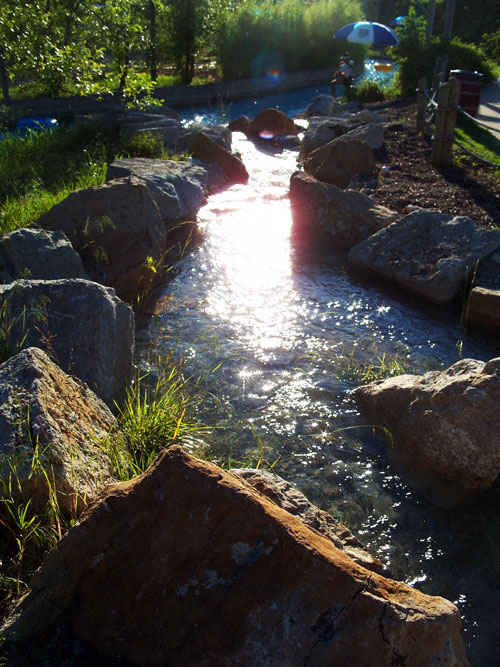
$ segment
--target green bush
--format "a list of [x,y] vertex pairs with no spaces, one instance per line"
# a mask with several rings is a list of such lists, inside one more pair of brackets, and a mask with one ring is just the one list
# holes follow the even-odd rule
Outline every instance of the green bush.
[[371,103],[381,101],[387,98],[386,88],[378,82],[365,79],[360,82],[360,84],[352,88],[348,93],[348,98],[357,100],[361,103]]

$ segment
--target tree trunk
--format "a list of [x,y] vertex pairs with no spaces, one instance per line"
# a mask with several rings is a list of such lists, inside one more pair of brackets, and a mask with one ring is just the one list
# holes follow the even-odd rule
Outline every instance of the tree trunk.
[[156,28],[157,18],[157,13],[154,0],[149,0],[148,5],[149,33],[148,64],[152,81],[156,81],[158,73],[157,42],[157,32]]
[[4,99],[10,99],[9,88],[9,79],[7,70],[1,47],[0,49],[0,84],[2,92]]

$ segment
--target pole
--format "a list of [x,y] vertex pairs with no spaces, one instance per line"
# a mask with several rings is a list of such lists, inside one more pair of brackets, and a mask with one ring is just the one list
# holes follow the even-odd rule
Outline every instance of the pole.
[[456,0],[446,0],[446,6],[444,22],[443,37],[443,41],[450,41],[451,39],[453,24],[455,8]]

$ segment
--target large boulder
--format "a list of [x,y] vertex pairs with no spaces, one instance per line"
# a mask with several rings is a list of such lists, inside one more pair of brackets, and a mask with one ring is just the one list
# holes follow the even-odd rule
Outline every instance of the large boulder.
[[332,141],[325,145],[318,148],[312,152],[304,163],[305,171],[320,181],[334,185],[340,188],[345,188],[356,178],[362,176],[373,176],[376,171],[376,163],[373,151],[367,143],[358,139],[351,138],[351,132]]
[[113,654],[139,665],[276,665],[320,667],[325,665],[382,666],[399,663],[411,667],[435,664],[461,666],[467,664],[460,634],[460,617],[455,605],[441,598],[427,596],[403,584],[383,577],[356,564],[327,539],[253,489],[241,479],[209,463],[196,460],[177,446],[162,453],[146,473],[130,482],[110,486],[49,555],[31,582],[31,591],[2,629],[5,637],[16,640],[40,634],[60,619],[69,620],[78,636],[105,655]]
[[134,316],[130,307],[117,298],[114,290],[86,280],[67,280],[47,281],[38,280],[28,281],[21,280],[0,287],[0,300],[3,324],[8,333],[8,344],[13,352],[28,347],[40,347],[47,350],[51,356],[64,371],[81,379],[110,406],[121,402],[132,379],[134,338]]
[[269,139],[277,136],[290,135],[296,135],[301,129],[286,114],[279,110],[273,108],[269,108],[261,111],[256,114],[243,131],[250,137]]
[[249,176],[247,171],[241,159],[234,155],[228,150],[202,132],[198,132],[194,138],[190,146],[190,151],[193,157],[216,165],[222,169],[227,179],[227,186],[238,183],[243,184],[247,183]]
[[328,118],[314,117],[310,119],[308,127],[304,134],[301,144],[299,155],[299,161],[303,162],[311,152],[320,147],[347,133],[357,125],[351,116],[344,117],[330,117]]
[[382,563],[366,550],[361,543],[351,532],[347,527],[338,521],[330,514],[314,505],[295,487],[289,482],[275,474],[261,469],[241,468],[231,469],[232,473],[242,478],[274,503],[299,519],[306,525],[325,536],[339,549],[347,554],[352,560],[366,568],[380,573],[384,569]]
[[119,129],[119,137],[122,142],[127,142],[135,135],[149,134],[157,137],[165,149],[175,151],[179,148],[181,132],[181,124],[176,118],[169,118],[162,115],[146,115],[142,117],[139,115],[128,115],[118,119]]
[[321,116],[330,116],[338,104],[337,100],[328,94],[321,94],[314,97],[306,109],[304,116],[309,119],[312,117]]
[[197,135],[201,133],[224,148],[228,151],[231,151],[232,145],[232,135],[230,127],[226,127],[225,125],[209,125],[195,122],[190,124],[186,127],[183,127],[181,131],[181,142],[180,146],[183,151],[191,152],[191,148],[192,142],[196,139]]
[[55,488],[60,507],[73,513],[93,501],[104,486],[112,481],[110,460],[99,443],[110,431],[116,421],[106,404],[91,391],[86,384],[76,380],[64,372],[40,349],[32,347],[24,350],[0,365],[0,473],[5,480],[13,472],[24,496],[31,498],[34,506],[41,508],[49,498],[48,482]]
[[71,244],[66,235],[61,230],[49,231],[27,228],[11,231],[0,238],[0,276],[3,282],[10,282],[17,279],[23,278],[48,280],[62,278],[89,278],[83,267],[82,260]]
[[348,259],[351,264],[389,279],[429,300],[439,303],[447,303],[462,295],[466,281],[472,274],[477,263],[500,247],[500,231],[479,229],[471,219],[462,216],[456,217],[438,212],[419,209],[411,213],[353,247],[349,252]]
[[396,213],[376,204],[368,196],[353,190],[345,191],[335,186],[320,182],[311,176],[302,172],[297,172],[292,175],[290,182],[290,198],[294,233],[303,236],[327,235],[337,244],[343,248],[349,248],[393,222],[398,217]]
[[148,292],[154,277],[153,267],[161,262],[166,245],[166,235],[164,226],[157,207],[144,181],[132,176],[98,186],[73,192],[38,219],[37,224],[44,229],[61,230],[65,233],[82,258],[84,266],[91,279],[104,285],[114,287],[119,297],[133,304],[141,295]]
[[379,381],[357,388],[354,393],[361,410],[369,419],[371,424],[380,424],[389,429],[397,446],[414,465],[431,473],[436,473],[456,489],[468,491],[488,488],[494,483],[500,471],[500,431],[498,427],[498,407],[500,403],[500,357],[486,362],[469,359],[461,360],[444,371],[433,371],[421,376],[403,375]]
[[208,177],[206,169],[189,161],[159,160],[144,158],[121,158],[113,161],[108,167],[106,175],[106,181],[136,176],[145,183],[154,201],[167,228],[171,227],[179,221],[194,220],[203,203]]

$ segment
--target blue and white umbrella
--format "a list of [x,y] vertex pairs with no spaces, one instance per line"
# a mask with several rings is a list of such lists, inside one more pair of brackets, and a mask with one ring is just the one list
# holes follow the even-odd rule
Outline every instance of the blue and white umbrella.
[[397,45],[400,39],[393,29],[386,25],[374,22],[364,21],[350,24],[343,27],[334,33],[334,38],[351,42],[363,44],[367,46],[388,47]]

